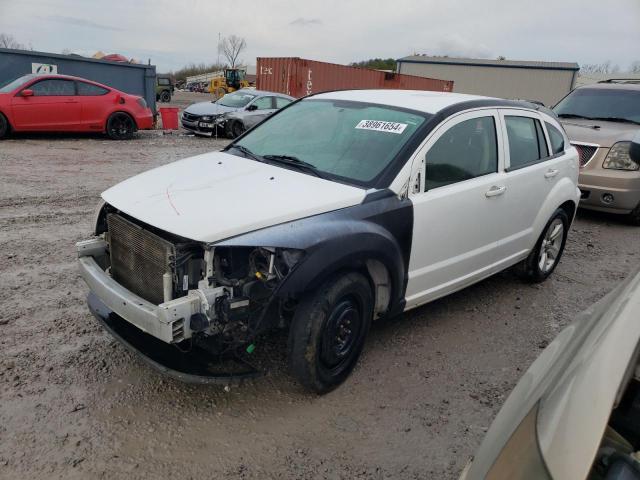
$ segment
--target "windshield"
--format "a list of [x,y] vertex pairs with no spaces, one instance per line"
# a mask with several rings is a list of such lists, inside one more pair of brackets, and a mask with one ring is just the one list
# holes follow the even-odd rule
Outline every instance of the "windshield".
[[604,119],[609,118],[637,123],[640,123],[640,90],[589,88],[581,88],[573,91],[557,104],[553,109],[558,116],[563,117],[577,116],[592,119]]
[[217,103],[223,106],[230,107],[238,108],[246,106],[250,101],[257,96],[250,94],[242,92],[237,92],[229,94],[223,96]]
[[293,157],[312,166],[317,170],[362,186],[368,186],[392,161],[403,147],[430,115],[387,106],[348,101],[308,99],[293,104],[255,128],[237,143],[260,157],[279,156]]
[[11,80],[7,82],[0,82],[0,93],[8,93],[35,77],[36,75],[32,74],[28,74],[20,77],[16,79]]

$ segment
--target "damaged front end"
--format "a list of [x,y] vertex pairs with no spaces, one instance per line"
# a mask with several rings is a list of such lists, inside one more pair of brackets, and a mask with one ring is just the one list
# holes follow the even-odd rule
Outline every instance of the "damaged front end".
[[136,220],[106,204],[98,214],[95,238],[77,243],[81,274],[90,288],[89,305],[92,312],[109,332],[153,366],[181,380],[199,383],[224,382],[255,376],[260,373],[246,361],[247,354],[252,352],[256,338],[267,331],[287,325],[295,306],[295,300],[279,294],[280,286],[304,255],[302,250],[276,248],[268,246],[218,246],[193,241],[164,232]]

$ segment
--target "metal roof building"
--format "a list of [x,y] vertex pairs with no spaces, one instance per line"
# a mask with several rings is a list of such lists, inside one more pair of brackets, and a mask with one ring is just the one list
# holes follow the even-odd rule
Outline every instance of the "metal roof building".
[[574,86],[579,68],[578,63],[479,59],[446,57],[435,57],[423,55],[415,55],[397,59],[397,69],[398,73],[435,78],[454,80],[454,92],[474,94],[512,99],[523,99],[540,101],[549,106],[553,105],[571,90]]

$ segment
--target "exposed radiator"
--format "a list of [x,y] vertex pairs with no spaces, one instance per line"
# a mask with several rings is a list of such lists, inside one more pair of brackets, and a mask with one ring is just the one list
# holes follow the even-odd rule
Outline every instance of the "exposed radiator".
[[111,270],[112,277],[120,284],[132,292],[152,303],[159,304],[164,301],[163,288],[163,274],[172,271],[172,264],[175,258],[175,246],[171,243],[148,231],[117,214],[111,214],[107,215],[108,229],[108,239],[110,252]]

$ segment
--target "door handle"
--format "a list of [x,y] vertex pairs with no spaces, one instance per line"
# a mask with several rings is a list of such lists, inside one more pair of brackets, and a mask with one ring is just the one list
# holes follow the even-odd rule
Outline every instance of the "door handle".
[[559,170],[557,169],[549,169],[544,175],[545,178],[552,178],[556,176],[559,172]]
[[502,186],[493,185],[485,194],[486,197],[491,197],[498,196],[504,194],[506,190],[506,186]]

